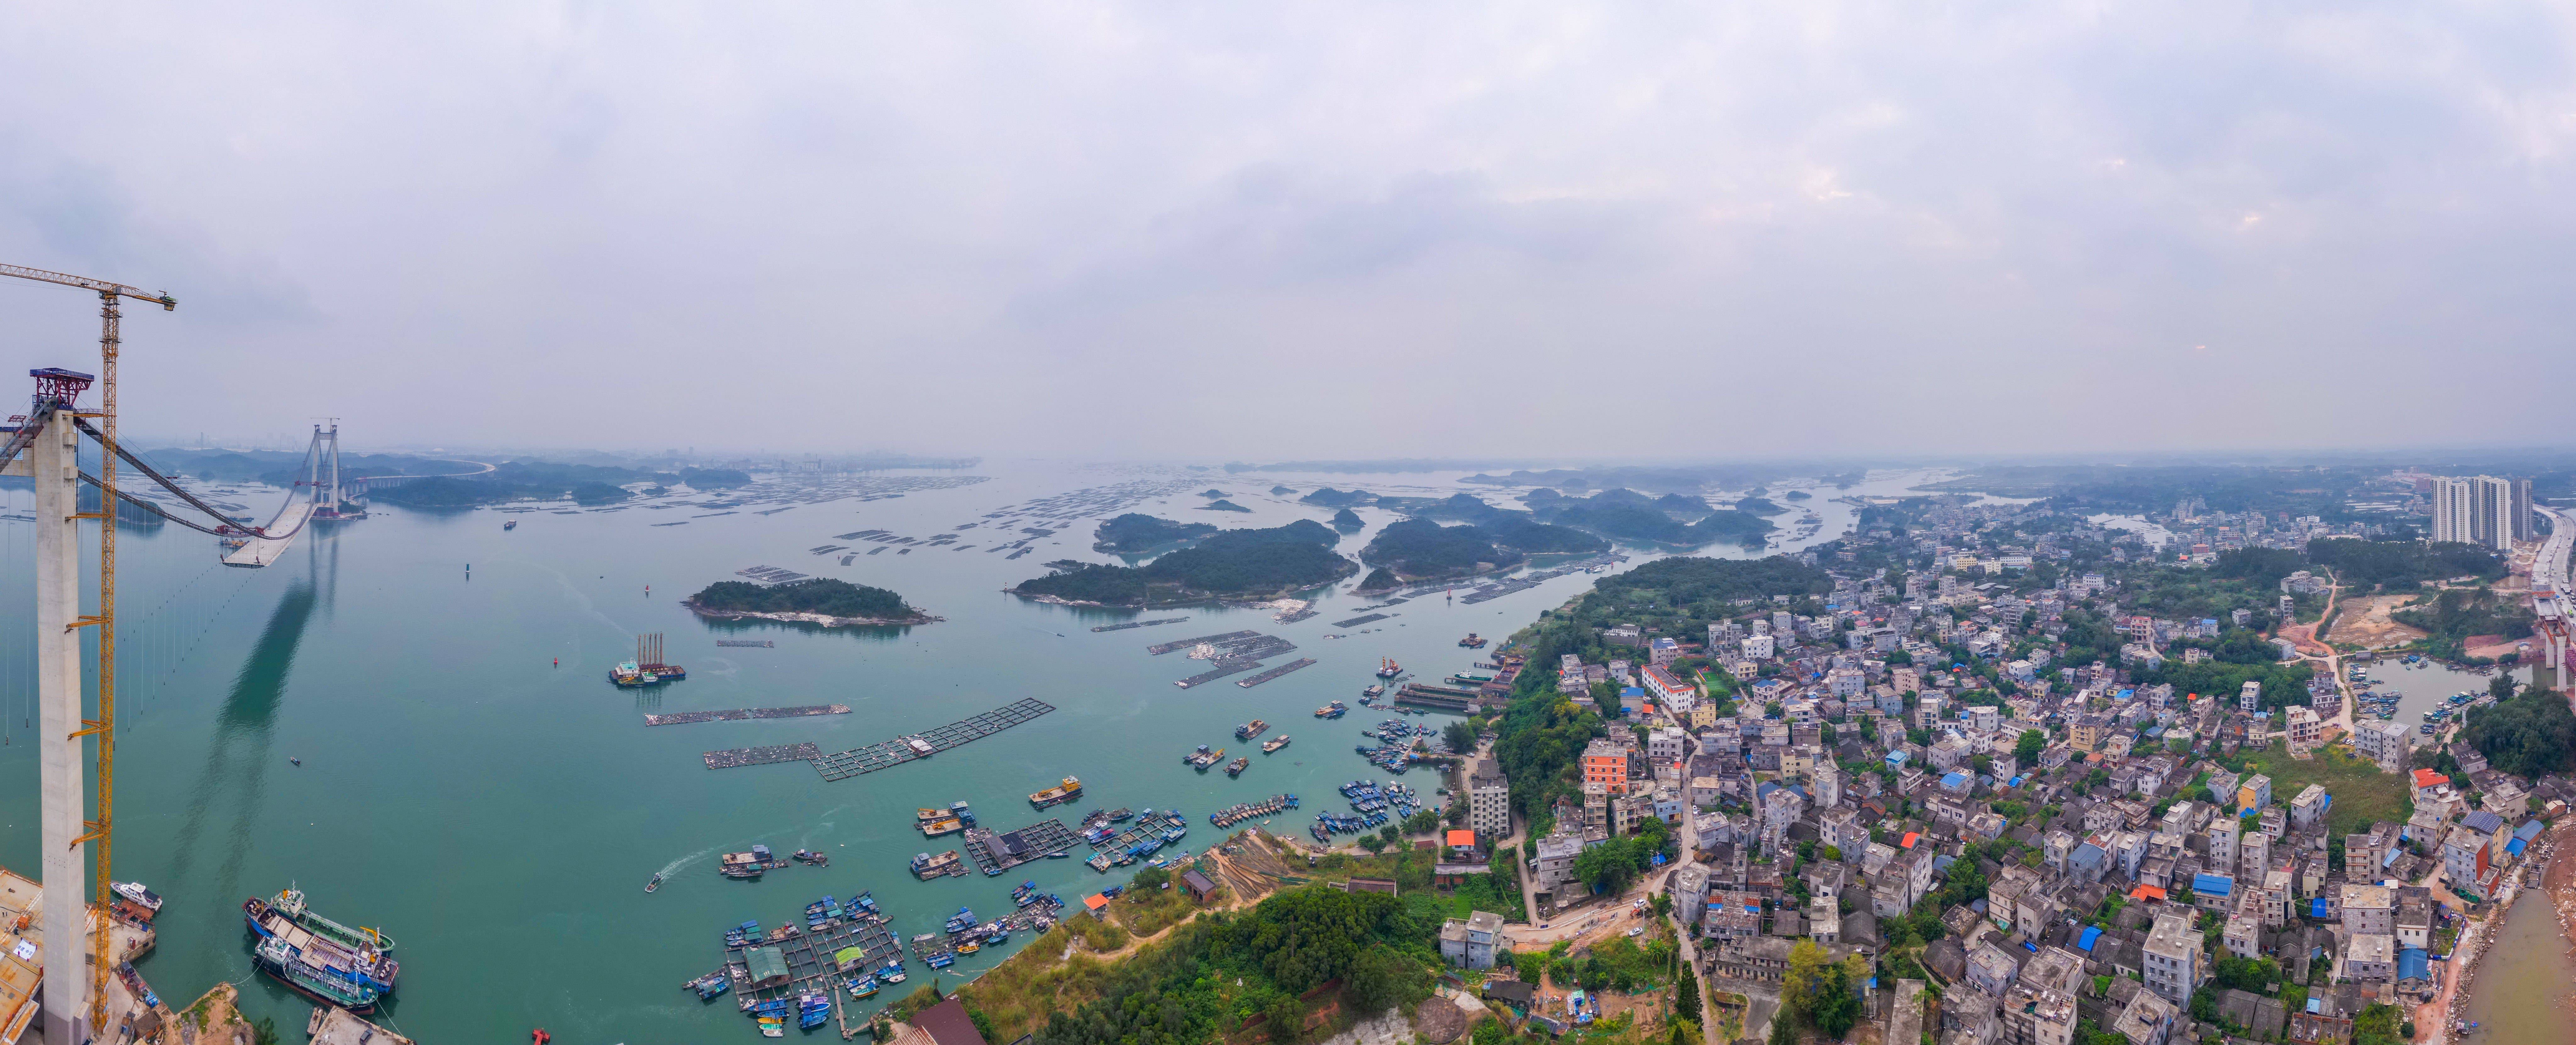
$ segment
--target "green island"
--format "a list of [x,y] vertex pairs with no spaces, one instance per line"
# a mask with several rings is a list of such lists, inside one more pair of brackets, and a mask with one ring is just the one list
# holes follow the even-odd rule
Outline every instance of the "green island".
[[1169,605],[1218,598],[1275,597],[1328,584],[1359,571],[1358,565],[1332,551],[1340,535],[1318,522],[1301,520],[1275,528],[1226,530],[1207,537],[1196,546],[1175,551],[1139,567],[1084,564],[1022,582],[1009,590],[1018,595],[1071,604],[1131,606]]
[[1607,541],[1578,529],[1537,523],[1524,516],[1514,516],[1489,525],[1446,526],[1426,518],[1409,518],[1386,526],[1359,554],[1365,564],[1393,570],[1403,580],[1437,579],[1466,576],[1518,565],[1532,553],[1595,552],[1607,549]]
[[828,578],[811,578],[767,587],[740,581],[717,581],[682,602],[701,616],[721,618],[753,618],[831,626],[919,624],[940,620],[913,607],[892,591]]
[[1344,507],[1337,510],[1331,521],[1331,525],[1335,528],[1346,532],[1355,531],[1365,528],[1365,522],[1348,508]]
[[[460,508],[522,500],[552,500],[568,498],[585,505],[612,504],[635,496],[624,487],[645,482],[658,486],[685,484],[699,490],[732,488],[748,484],[751,478],[739,470],[684,468],[677,472],[659,472],[612,466],[565,464],[537,461],[505,461],[489,472],[460,476],[435,476],[379,487],[370,496],[375,500],[409,508]],[[454,462],[439,462],[442,467],[454,467]]]
[[1360,594],[1384,593],[1402,587],[1403,581],[1391,570],[1382,565],[1373,569],[1353,591]]
[[1201,506],[1198,510],[1230,511],[1248,513],[1252,510],[1228,500],[1220,499],[1214,501],[1209,504]]
[[1126,513],[1103,522],[1095,529],[1093,551],[1114,554],[1136,554],[1169,544],[1200,538],[1218,532],[1218,526],[1202,523],[1182,523],[1136,513]]

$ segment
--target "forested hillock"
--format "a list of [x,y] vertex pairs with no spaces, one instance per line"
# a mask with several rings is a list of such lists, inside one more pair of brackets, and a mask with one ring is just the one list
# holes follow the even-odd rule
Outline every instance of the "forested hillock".
[[1138,553],[1175,542],[1203,537],[1218,532],[1218,526],[1202,523],[1182,523],[1137,513],[1127,513],[1102,522],[1095,531],[1094,551],[1106,553]]
[[828,578],[811,578],[780,585],[765,586],[739,581],[717,581],[683,602],[699,612],[719,615],[729,613],[769,614],[796,613],[887,621],[924,620],[924,615],[892,591]]
[[1141,567],[1091,565],[1030,579],[1011,589],[1017,594],[1107,605],[1143,605],[1195,601],[1211,597],[1270,596],[1326,584],[1356,572],[1359,566],[1331,550],[1340,537],[1331,529],[1308,519],[1278,527],[1222,531],[1206,538],[1196,546],[1169,553]]
[[1597,537],[1571,528],[1541,524],[1515,514],[1494,526],[1445,526],[1425,518],[1406,519],[1385,527],[1361,552],[1362,562],[1392,569],[1401,577],[1411,580],[1464,576],[1519,564],[1531,553],[1601,551],[1608,545]]

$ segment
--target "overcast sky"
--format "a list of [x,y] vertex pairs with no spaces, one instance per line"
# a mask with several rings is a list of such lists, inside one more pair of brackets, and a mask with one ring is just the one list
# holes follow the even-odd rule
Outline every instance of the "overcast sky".
[[[0,22],[0,261],[119,279],[179,296],[180,311],[130,313],[124,402],[129,432],[246,440],[341,415],[351,447],[419,443],[1298,458],[1450,455],[1680,458],[1835,453],[2143,451],[2560,441],[2542,415],[2576,375],[2575,9],[2563,4],[1521,4],[253,4],[15,4]],[[0,280],[0,366],[94,365],[95,304],[72,290]]]

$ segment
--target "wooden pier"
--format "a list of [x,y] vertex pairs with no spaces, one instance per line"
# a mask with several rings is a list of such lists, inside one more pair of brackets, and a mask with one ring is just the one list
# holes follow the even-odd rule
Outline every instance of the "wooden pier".
[[1272,668],[1236,683],[1240,687],[1249,688],[1277,678],[1286,674],[1317,663],[1313,658],[1301,658],[1286,664]]
[[[948,750],[1024,723],[1055,710],[1054,706],[1030,697],[991,711],[916,734],[930,745],[934,752]],[[814,757],[814,765],[826,781],[836,781],[892,767],[925,756],[900,738],[860,748]]]
[[1211,670],[1176,681],[1175,686],[1186,689],[1261,667],[1259,662],[1250,658],[1236,659],[1229,658],[1212,661]]
[[1219,644],[1260,636],[1260,632],[1247,630],[1197,637],[1152,645],[1146,648],[1150,654],[1160,655],[1175,651],[1188,649],[1202,643]]
[[702,757],[709,769],[728,768],[804,760],[813,760],[821,757],[817,745],[807,742],[803,743],[705,752]]
[[1189,616],[1136,621],[1094,627],[1089,630],[1097,633],[1131,629],[1187,621]]
[[969,856],[990,875],[1061,852],[1067,852],[1080,842],[1080,837],[1056,819],[1049,819],[1029,826],[998,834],[979,828],[969,828],[965,833],[965,847]]
[[662,714],[648,714],[644,716],[647,726],[656,726],[717,721],[786,718],[850,713],[851,709],[845,705],[829,705],[771,708],[758,708]]

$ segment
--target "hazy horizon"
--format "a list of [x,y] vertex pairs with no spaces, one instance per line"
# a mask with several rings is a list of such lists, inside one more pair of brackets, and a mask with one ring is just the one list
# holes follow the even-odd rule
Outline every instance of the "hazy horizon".
[[[318,417],[339,416],[351,446],[576,446],[1256,461],[1433,457],[1557,461],[2213,456],[2547,450],[2545,390],[2575,378],[2563,260],[2575,245],[2576,11],[2520,2],[2469,10],[1912,9],[1838,3],[1723,10],[1548,5],[1179,9],[1125,4],[815,9],[626,5],[216,8],[151,4],[21,9],[0,52],[31,92],[0,119],[0,261],[118,280],[177,295],[179,311],[127,310],[123,425],[137,440],[294,441]],[[64,287],[0,279],[0,367],[96,365],[96,300]]]

